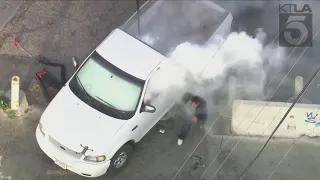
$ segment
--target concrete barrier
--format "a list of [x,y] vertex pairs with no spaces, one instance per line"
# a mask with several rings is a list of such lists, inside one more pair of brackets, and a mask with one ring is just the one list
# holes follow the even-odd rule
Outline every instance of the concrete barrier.
[[[270,136],[272,132],[276,127],[292,103],[273,102],[261,101],[256,101],[234,100],[232,110],[232,115],[231,128],[233,133],[238,135],[251,136]],[[275,134],[274,137],[291,138],[297,138],[304,135],[312,137],[320,136],[320,115],[320,105],[309,104],[305,104],[297,103],[288,115],[284,121]]]

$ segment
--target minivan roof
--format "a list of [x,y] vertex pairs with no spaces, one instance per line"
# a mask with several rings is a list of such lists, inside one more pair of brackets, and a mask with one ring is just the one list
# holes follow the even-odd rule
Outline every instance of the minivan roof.
[[115,66],[129,74],[138,78],[145,81],[152,72],[165,57],[142,42],[133,37],[119,29],[115,29],[98,47],[96,50],[102,57]]
[[[229,13],[219,6],[208,0],[197,0],[193,1],[189,0],[150,0],[140,9],[140,23],[139,22],[137,13],[130,18],[125,24],[120,27],[123,31],[133,36],[143,42],[149,45],[157,51],[166,56],[177,46],[182,43],[187,42],[195,44],[204,45],[210,38],[214,34],[216,30],[229,14]],[[138,24],[140,25],[140,36],[138,30]]]

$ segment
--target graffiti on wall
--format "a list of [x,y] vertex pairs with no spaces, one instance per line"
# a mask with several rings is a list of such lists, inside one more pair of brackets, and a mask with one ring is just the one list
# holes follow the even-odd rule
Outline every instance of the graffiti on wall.
[[318,115],[318,113],[308,112],[307,112],[306,116],[307,114],[305,122],[315,124],[316,126],[320,126],[320,122],[317,122],[317,119],[316,119]]

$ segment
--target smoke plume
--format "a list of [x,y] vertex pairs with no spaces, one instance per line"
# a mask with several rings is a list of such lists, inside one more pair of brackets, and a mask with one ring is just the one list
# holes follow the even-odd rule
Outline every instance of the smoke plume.
[[252,37],[243,32],[238,33],[236,32],[232,33],[225,39],[217,38],[205,46],[200,46],[186,42],[179,45],[170,53],[169,58],[162,61],[162,66],[151,79],[147,90],[146,99],[150,99],[153,93],[158,93],[175,88],[175,93],[180,93],[188,89],[189,92],[202,96],[212,95],[216,91],[227,85],[227,77],[233,74],[238,80],[236,86],[238,93],[250,99],[265,99],[269,94],[265,90],[266,76],[270,69],[280,68],[281,64],[284,59],[285,54],[285,50],[273,44],[264,45],[264,41],[266,36],[262,29],[257,29],[256,37]]

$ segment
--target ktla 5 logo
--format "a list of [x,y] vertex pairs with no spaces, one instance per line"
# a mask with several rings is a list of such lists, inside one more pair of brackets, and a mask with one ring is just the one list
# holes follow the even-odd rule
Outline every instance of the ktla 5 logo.
[[282,5],[279,5],[279,46],[295,47],[296,46],[301,47],[312,46],[312,11],[309,5],[307,4],[302,5],[298,6],[298,4],[286,4]]

